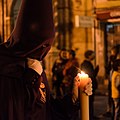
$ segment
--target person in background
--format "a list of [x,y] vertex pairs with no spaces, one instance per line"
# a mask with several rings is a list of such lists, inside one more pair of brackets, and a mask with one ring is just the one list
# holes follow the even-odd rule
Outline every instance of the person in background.
[[90,120],[93,120],[94,118],[93,119],[94,111],[93,107],[94,108],[93,106],[94,100],[95,90],[96,90],[98,85],[97,86],[97,81],[96,77],[98,73],[99,69],[99,66],[94,67],[92,62],[95,58],[95,54],[94,51],[90,50],[87,50],[84,55],[85,56],[85,60],[81,63],[81,70],[85,72],[87,74],[88,74],[91,79],[92,79],[93,91],[92,90],[93,94],[89,97],[89,107],[90,111],[89,109],[90,113],[89,112],[90,116]]
[[55,92],[55,98],[57,98],[58,96],[58,98],[61,97],[62,97],[61,88],[62,87],[60,87],[64,76],[63,75],[63,70],[67,61],[68,61],[68,51],[65,49],[61,49],[63,50],[60,50],[59,54],[59,58],[55,60],[55,61],[52,68],[52,74],[53,72],[52,79],[52,90],[54,94]]
[[[79,63],[77,57],[76,59],[76,54],[74,50],[69,50],[69,53],[68,58],[69,58],[63,70],[63,76],[64,76],[61,86],[62,94],[64,101],[67,101],[64,104],[65,108],[64,106],[64,113],[67,117],[69,120],[72,119],[70,120],[74,120],[78,119],[79,116],[78,111],[78,106],[77,104],[73,105],[72,102],[72,101],[77,101],[76,97],[74,93],[78,92],[76,91],[74,91],[74,79],[77,74],[79,70]],[[73,110],[76,109],[76,111]],[[74,102],[76,103],[78,102]]]
[[62,84],[63,96],[67,94],[71,93],[71,92],[73,88],[74,77],[76,76],[79,70],[79,62],[77,58],[76,59],[76,54],[74,50],[69,50],[69,58],[68,56],[69,59],[65,65],[64,69],[63,70],[63,74],[64,78]]
[[120,45],[117,45],[111,48],[111,50],[110,59],[107,66],[106,67],[106,73],[108,77],[108,100],[107,109],[106,113],[103,114],[103,116],[109,117],[113,117],[113,114],[112,114],[114,110],[113,100],[111,96],[111,84],[112,78],[113,68],[113,64],[117,57],[117,55],[120,49]]
[[114,117],[113,115],[113,120],[120,120],[120,59],[116,59],[114,62],[113,67],[113,71],[111,85],[111,96],[113,100],[114,109],[113,113]]
[[[50,49],[52,45],[54,38],[55,33],[54,28],[53,18],[52,5],[52,1],[50,0],[42,0],[44,1],[36,0],[37,1],[29,0],[22,0],[15,27],[7,41],[8,42],[2,43],[0,45],[0,120],[60,120],[66,120],[65,117],[55,110],[54,106],[54,102],[50,95],[50,91],[46,75],[42,66],[40,63],[44,58]],[[88,78],[88,83],[84,86],[87,90],[87,84],[92,82],[90,78]]]

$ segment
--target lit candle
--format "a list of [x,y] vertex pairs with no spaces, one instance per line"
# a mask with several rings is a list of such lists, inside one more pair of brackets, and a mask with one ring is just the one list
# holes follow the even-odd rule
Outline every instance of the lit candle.
[[84,88],[86,85],[86,83],[87,85],[89,81],[88,80],[88,74],[85,74],[82,70],[80,74],[79,72],[78,75],[80,79],[80,85],[79,86],[81,90],[84,90]]
[[89,96],[87,95],[83,92],[86,84],[88,84],[89,81],[88,76],[89,78],[88,74],[86,74],[83,72],[79,73],[78,74],[78,75],[80,79],[80,86],[79,84],[80,90],[80,118],[81,116],[80,120],[89,120]]

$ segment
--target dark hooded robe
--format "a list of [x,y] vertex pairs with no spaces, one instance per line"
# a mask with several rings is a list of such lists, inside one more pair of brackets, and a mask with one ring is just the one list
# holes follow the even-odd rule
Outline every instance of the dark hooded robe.
[[[34,92],[26,91],[29,90],[33,90],[27,88],[27,90],[26,89],[26,83],[27,83],[25,79],[30,78],[25,74],[26,68],[26,60],[28,57],[40,60],[42,60],[48,52],[52,44],[54,37],[54,31],[52,7],[52,1],[50,0],[34,0],[36,1],[30,0],[22,0],[21,5],[17,19],[15,27],[9,38],[6,43],[2,43],[0,46],[0,120],[50,120],[50,106],[49,101],[50,97],[49,89],[45,74],[44,75],[44,71],[41,76],[37,75],[34,71],[30,70],[31,74],[31,79],[29,83],[27,84],[31,84],[30,82],[34,79],[39,79],[37,83],[38,84],[40,83],[41,79],[42,79],[45,85],[46,93],[46,101],[44,104],[42,103],[37,104],[36,99],[36,94],[37,92],[33,94],[33,96],[30,94]],[[32,105],[28,104],[31,103]],[[26,98],[28,97],[29,99]]]
[[[28,68],[27,64],[27,58],[29,58],[36,59],[41,61],[46,55],[50,49],[51,46],[54,38],[54,27],[53,20],[52,5],[52,1],[50,0],[34,0],[36,1],[30,0],[22,0],[20,8],[15,27],[9,38],[6,43],[4,43],[0,44],[0,120],[70,120],[68,116],[72,115],[68,113],[65,114],[64,110],[65,106],[69,106],[67,101],[71,101],[71,105],[72,105],[71,95],[69,100],[69,97],[63,99],[59,101],[57,100],[53,100],[50,96],[50,92],[48,84],[44,70],[41,75],[40,75],[32,69]],[[42,95],[39,91],[39,86],[43,83],[45,87],[44,87],[43,91],[45,94],[45,102],[40,99]],[[71,106],[72,107],[71,110],[75,109]]]

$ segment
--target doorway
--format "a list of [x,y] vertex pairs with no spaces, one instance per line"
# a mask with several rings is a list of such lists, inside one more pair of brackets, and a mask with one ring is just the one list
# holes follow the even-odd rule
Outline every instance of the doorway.
[[110,54],[110,52],[112,47],[117,46],[115,45],[120,45],[120,22],[114,23],[112,23],[106,22],[105,25],[104,39],[105,51],[105,65],[107,65],[110,57],[111,52]]

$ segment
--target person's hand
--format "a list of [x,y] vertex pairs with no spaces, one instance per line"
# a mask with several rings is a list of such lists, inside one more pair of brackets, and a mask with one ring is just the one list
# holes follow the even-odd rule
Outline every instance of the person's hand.
[[75,78],[75,83],[80,89],[81,90],[87,94],[88,95],[92,95],[92,82],[91,78],[87,77],[83,79],[82,80],[78,74]]
[[84,91],[87,95],[92,95],[92,82],[89,83],[85,86]]
[[36,59],[28,58],[28,62],[27,63],[28,67],[34,70],[40,75],[42,74],[43,70],[41,63],[41,62]]
[[81,77],[78,75],[74,78],[73,92],[73,95],[72,99],[74,103],[78,98],[78,89],[79,87],[81,91],[82,91],[87,95],[92,95],[92,82],[90,78],[89,77],[84,79],[84,80],[79,78]]

